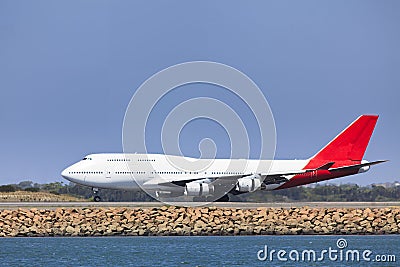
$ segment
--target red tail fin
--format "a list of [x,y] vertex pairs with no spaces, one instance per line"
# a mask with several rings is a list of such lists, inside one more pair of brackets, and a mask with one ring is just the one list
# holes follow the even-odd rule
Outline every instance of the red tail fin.
[[358,118],[336,137],[322,149],[314,156],[312,157],[311,161],[315,162],[328,161],[361,161],[366,149],[375,126],[377,121],[378,117],[377,115],[363,115]]

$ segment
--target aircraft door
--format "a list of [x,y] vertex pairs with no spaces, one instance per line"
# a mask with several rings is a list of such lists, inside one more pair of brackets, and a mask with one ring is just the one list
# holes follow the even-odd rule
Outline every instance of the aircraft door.
[[110,166],[106,166],[104,173],[105,173],[105,178],[109,178],[110,180],[111,176],[111,170]]

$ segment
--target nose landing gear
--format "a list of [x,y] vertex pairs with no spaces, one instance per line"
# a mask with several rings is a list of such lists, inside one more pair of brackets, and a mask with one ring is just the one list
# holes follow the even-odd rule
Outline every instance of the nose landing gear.
[[94,197],[93,196],[93,200],[96,202],[100,202],[101,201],[101,197],[98,195],[99,189],[97,188],[92,188]]

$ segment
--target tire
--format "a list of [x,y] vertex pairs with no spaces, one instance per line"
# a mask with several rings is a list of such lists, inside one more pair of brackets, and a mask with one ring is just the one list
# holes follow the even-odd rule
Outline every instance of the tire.
[[94,196],[94,202],[100,202],[101,201],[101,197],[99,196]]

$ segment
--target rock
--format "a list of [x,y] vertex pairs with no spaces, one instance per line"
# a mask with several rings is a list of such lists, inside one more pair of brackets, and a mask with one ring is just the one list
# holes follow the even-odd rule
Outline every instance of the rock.
[[301,233],[302,231],[302,229],[300,228],[291,228],[290,230],[290,234],[296,235]]
[[127,235],[238,235],[269,234],[379,234],[400,232],[400,209],[396,208],[372,209],[357,209],[293,208],[289,209],[275,208],[240,209],[208,207],[196,208],[181,208],[170,206],[165,206],[158,208],[83,208],[75,208],[71,209],[59,208],[55,210],[34,209],[0,210],[0,236],[59,236],[66,235],[70,236]]
[[295,219],[291,218],[286,221],[286,225],[290,226],[294,226],[298,225],[298,221]]
[[72,226],[68,226],[65,230],[68,234],[71,234],[75,232],[75,230]]
[[313,230],[314,232],[319,233],[322,231],[321,227],[318,225],[314,227]]

